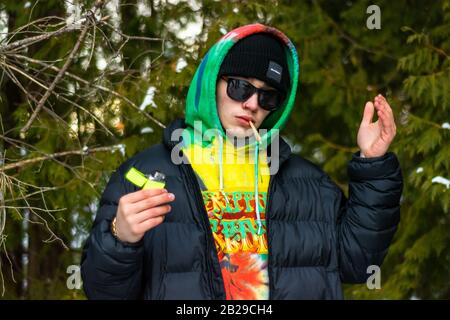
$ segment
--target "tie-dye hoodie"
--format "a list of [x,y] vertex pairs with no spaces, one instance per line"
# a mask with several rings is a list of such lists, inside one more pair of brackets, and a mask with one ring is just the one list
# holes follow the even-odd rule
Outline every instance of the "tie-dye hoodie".
[[[267,265],[268,250],[265,223],[265,213],[267,194],[270,177],[267,150],[285,124],[294,105],[299,69],[297,53],[294,46],[288,38],[278,30],[259,24],[253,24],[234,29],[222,37],[206,54],[196,72],[190,86],[187,98],[185,120],[187,127],[183,133],[183,151],[194,169],[202,191],[203,199],[210,222],[222,272],[227,299],[269,299]],[[292,87],[282,107],[268,115],[261,126],[261,143],[252,138],[245,146],[237,147],[228,140],[220,121],[216,105],[216,80],[222,61],[232,46],[240,39],[259,32],[267,32],[275,35],[284,43]]]

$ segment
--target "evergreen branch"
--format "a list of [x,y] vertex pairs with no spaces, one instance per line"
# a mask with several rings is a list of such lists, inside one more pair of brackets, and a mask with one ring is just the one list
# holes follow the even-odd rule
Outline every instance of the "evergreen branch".
[[359,149],[356,147],[349,147],[341,145],[335,143],[330,141],[324,137],[323,136],[322,134],[316,134],[317,140],[324,142],[326,145],[334,149],[345,152],[349,153],[353,153],[357,151]]
[[[22,145],[37,152],[37,153],[42,154],[46,156],[48,156],[49,155],[44,152],[43,152],[21,140],[17,140],[9,137],[4,136],[0,134],[0,138],[2,138],[6,141],[15,146],[18,147],[18,145]],[[78,174],[79,173],[70,166],[60,161],[56,158],[52,158],[55,162],[61,165],[69,170],[73,172],[73,173],[79,180],[84,182],[91,187],[94,191],[95,192],[96,191],[93,185],[93,184],[86,180]],[[23,182],[20,183],[28,185],[27,184]],[[16,179],[12,177],[8,178],[14,179]],[[32,185],[28,186],[34,187],[36,187]],[[2,172],[0,169],[0,173]]]
[[[16,41],[6,45],[0,46],[0,53],[7,54],[11,52],[16,52],[21,50],[34,44],[50,38],[59,36],[63,34],[78,31],[83,27],[82,23],[87,20],[87,16],[80,19],[80,20],[69,25],[67,25],[58,30],[51,32],[49,32],[32,37]],[[27,26],[31,25],[37,21],[34,21],[21,28],[17,31],[13,33],[13,35],[21,33],[20,30]],[[99,21],[105,21],[111,17],[105,16]],[[53,17],[48,17],[37,20],[38,21]]]
[[[61,211],[66,209],[58,209],[50,210],[47,208],[44,209],[37,207],[32,206],[27,200],[20,185],[20,180],[17,186],[19,190],[22,195],[22,198],[25,202],[27,206],[25,207],[10,206],[6,206],[2,203],[1,209],[10,209],[15,210],[20,217],[26,221],[33,224],[37,224],[44,225],[50,234],[49,239],[54,239],[51,241],[59,241],[63,247],[67,250],[69,249],[62,239],[55,234],[50,227],[46,219],[44,218],[38,213],[35,211],[42,211],[46,212],[55,220],[54,216],[50,213],[53,211]],[[18,180],[3,173],[1,176],[2,188],[3,190],[7,184],[11,190],[13,183],[11,179]],[[25,219],[21,214],[19,209],[29,210],[34,216],[39,218],[42,222],[35,221],[32,219]],[[43,188],[37,187],[42,192]],[[13,272],[12,272],[12,277],[15,282]],[[49,242],[47,239],[43,242]],[[0,273],[2,269],[0,265]],[[11,261],[9,261],[11,267]],[[12,271],[12,266],[10,270]]]
[[[103,147],[93,148],[88,148],[84,150],[74,150],[61,152],[50,154],[44,156],[32,158],[5,165],[0,168],[0,172],[2,172],[13,169],[21,167],[38,162],[65,156],[70,155],[88,155],[97,152],[104,152],[117,150],[118,146],[114,145],[114,146]],[[0,134],[0,137],[4,138],[5,137]]]
[[99,125],[104,128],[106,132],[112,136],[114,136],[114,134],[102,123],[100,119],[99,119],[93,114],[88,110],[82,106],[75,102],[61,95],[57,95],[57,98],[62,100],[82,110],[91,116],[95,121],[99,123]]
[[[22,198],[19,199],[25,199],[30,198],[38,194],[43,194],[43,192],[53,191],[61,189],[64,189],[61,187],[39,187],[40,190],[30,193],[27,194]],[[8,199],[4,200],[4,203],[8,203],[16,201],[18,199]],[[1,207],[1,203],[0,201],[0,205]]]
[[[116,91],[100,85],[90,83],[90,82],[76,75],[66,71],[66,75],[71,78],[82,83],[87,86],[91,86],[98,89],[111,94],[119,98],[127,103],[150,120],[152,121],[160,127],[164,129],[166,126],[161,122],[157,119],[145,111],[140,109],[136,104],[126,97]],[[12,56],[43,66],[58,72],[60,71],[60,69],[52,65],[46,63],[42,61],[31,58],[19,54],[15,54]]]
[[49,212],[60,212],[66,210],[65,208],[59,209],[45,209],[37,207],[23,206],[10,206],[2,205],[4,206],[0,206],[0,209],[4,209],[2,208],[9,209],[26,209],[42,211]]
[[102,22],[101,20],[101,24],[103,24],[110,28],[119,35],[127,40],[134,40],[153,41],[164,41],[164,39],[160,38],[155,38],[140,36],[133,36],[127,35],[121,32],[121,31],[105,21],[104,19]]
[[[0,177],[2,182],[5,182],[11,190],[11,194],[13,194],[12,190],[12,186],[15,185],[19,191],[22,197],[16,197],[15,199],[11,199],[11,201],[23,200],[27,206],[4,206],[3,204],[3,209],[7,208],[15,211],[23,220],[33,224],[37,224],[45,226],[50,235],[48,239],[42,242],[49,243],[55,241],[59,241],[63,247],[67,250],[69,249],[62,239],[55,234],[50,227],[47,220],[36,211],[42,211],[48,214],[54,221],[61,220],[65,223],[65,220],[61,218],[58,219],[53,216],[52,212],[57,212],[66,210],[65,208],[61,209],[56,209],[52,210],[48,209],[43,193],[47,191],[60,189],[57,187],[38,187],[28,183],[21,181],[16,178],[7,175],[3,173]],[[37,207],[33,206],[28,202],[28,198],[37,193],[41,194],[44,204],[44,208]],[[30,194],[24,194],[24,188],[21,187],[21,185],[38,189],[39,190]],[[21,213],[19,209],[28,210],[34,215],[29,219],[24,217]],[[39,218],[42,222],[37,221],[34,219],[35,217]]]
[[[28,34],[33,33],[39,33],[39,36],[31,37],[24,39],[16,41],[12,43],[0,46],[0,52],[5,52],[18,50],[22,48],[22,47],[26,47],[32,44],[47,39],[42,37],[46,36],[51,37],[56,35],[57,36],[64,33],[75,30],[74,25],[66,26],[58,30],[52,32],[48,32],[43,35],[44,31],[37,32],[23,31],[31,26],[36,25],[42,21],[47,27],[57,27],[65,23],[64,19],[60,17],[56,16],[47,16],[30,22],[7,34],[11,34],[11,36],[5,38],[5,40],[10,41],[17,35],[24,33]],[[48,23],[51,19],[62,20],[58,24],[50,25]]]
[[66,26],[56,31],[50,32],[36,36],[16,41],[8,45],[4,45],[0,47],[0,53],[5,53],[13,51],[18,51],[27,47],[35,43],[54,37],[58,36],[62,34],[71,32],[79,30],[80,27],[75,24]]
[[[8,69],[5,69],[5,72],[13,82],[14,83],[19,87],[26,96],[26,97],[32,101],[36,104],[38,103],[38,100],[23,87],[19,80],[15,77],[14,73],[8,71]],[[52,116],[58,121],[59,121],[65,125],[69,130],[72,130],[65,120],[63,119],[53,111],[48,108],[45,105],[43,108],[46,112]],[[28,103],[30,103],[29,100]]]
[[0,61],[0,65],[2,65],[7,68],[11,69],[19,73],[27,78],[31,81],[35,83],[46,90],[49,90],[49,87],[46,86],[23,71],[16,67],[5,62]]
[[425,42],[426,46],[434,51],[448,59],[450,58],[450,57],[443,49],[436,47],[432,44],[431,45],[430,37],[422,32],[418,32],[412,28],[410,27],[405,27],[406,30],[411,32],[416,36],[421,36],[425,38]]
[[[49,233],[50,233],[50,235],[49,239],[54,239],[52,240],[43,240],[43,242],[47,243],[55,241],[59,241],[63,247],[64,249],[69,250],[69,248],[62,239],[55,234],[50,227],[47,220],[40,215],[34,210],[38,210],[46,212],[51,216],[53,217],[49,211],[50,210],[31,206],[25,198],[25,201],[28,206],[26,207],[11,207],[11,209],[13,209],[19,212],[19,208],[26,210],[28,209],[34,215],[30,217],[36,217],[43,221],[44,222],[35,221],[31,219],[26,219],[24,220],[32,224],[44,225]],[[57,211],[63,211],[66,209],[60,209]],[[55,211],[57,210],[52,210]]]
[[438,53],[448,59],[450,59],[450,56],[442,49],[434,46],[430,43],[428,43],[428,45],[430,48]]
[[325,10],[320,6],[317,1],[314,1],[315,6],[319,9],[326,19],[336,31],[339,35],[339,36],[343,38],[349,42],[357,48],[372,54],[381,54],[384,56],[394,60],[398,60],[398,58],[384,51],[380,51],[374,50],[363,45],[359,43],[341,28],[337,22],[331,17],[327,14]]
[[[15,280],[13,268],[13,264],[9,256],[8,252],[6,248],[6,241],[5,241],[7,236],[5,235],[0,234],[0,245],[3,249],[4,255],[8,261],[9,262],[11,277],[14,283],[17,283],[17,281]],[[1,258],[0,260],[0,276],[2,284],[2,296],[4,296],[6,290],[5,289],[5,283],[3,274],[3,270],[1,262]]]
[[[55,93],[53,90],[51,93],[56,96],[57,99],[60,99],[82,110],[87,113],[104,128],[107,133],[114,137],[114,135],[97,117],[85,108],[73,101],[68,99],[62,95]],[[36,103],[37,99],[36,99],[30,94],[26,91],[14,75],[10,73],[6,69],[7,75],[8,73],[10,79],[24,92],[26,96]],[[51,88],[44,87],[46,86],[35,79],[19,69],[11,65],[5,63],[6,68],[12,68],[18,72],[22,74],[34,82],[48,90]],[[60,120],[68,127],[67,123],[51,110],[44,106],[43,105],[43,109],[47,111],[51,115],[55,117],[56,119]],[[36,113],[36,108],[35,111]]]
[[[60,94],[57,94],[53,92],[52,94],[56,95],[57,99],[63,100],[64,101],[78,108],[79,108],[91,116],[94,120],[100,124],[100,126],[104,128],[106,132],[112,136],[114,136],[114,134],[93,114],[88,110],[75,102],[67,98]],[[13,82],[22,90],[29,99],[36,103],[37,99],[33,97],[30,93],[26,91],[17,79],[15,79],[14,75],[10,73],[10,77]],[[64,120],[58,115],[54,112],[48,108],[44,106],[43,109],[52,116],[56,119],[62,123],[70,130],[72,130],[65,120]]]
[[429,120],[421,118],[421,117],[413,115],[411,112],[408,112],[408,117],[410,117],[414,119],[427,124],[436,128],[444,130],[448,130],[446,129],[445,129],[440,125],[439,124]]
[[[26,90],[20,82],[15,76],[14,73],[10,72],[6,69],[5,70],[6,73],[13,82],[14,83],[18,86],[26,96],[29,99],[36,104],[38,103],[38,100],[31,94]],[[64,119],[63,119],[53,111],[48,108],[44,106],[43,109],[57,120],[64,124],[70,131],[71,129],[69,125],[68,125]]]
[[[5,210],[0,210],[0,237],[2,237],[5,228],[6,222],[6,214]],[[0,178],[0,207],[3,207],[6,202],[5,197],[4,199],[5,190],[5,186],[3,180],[3,178]],[[0,242],[1,244],[1,239]]]
[[57,83],[60,81],[71,64],[75,56],[78,51],[85,36],[91,24],[91,21],[95,25],[95,12],[102,3],[101,1],[97,1],[93,13],[91,10],[91,18],[87,19],[83,29],[74,47],[70,53],[65,63],[54,79],[50,86],[39,102],[33,113],[28,121],[25,125],[20,131],[22,138],[30,127],[45,103],[55,88]]
[[330,141],[321,135],[320,136],[320,140],[330,147],[337,150],[349,153],[353,153],[357,151],[359,149],[356,147],[349,147],[337,144]]

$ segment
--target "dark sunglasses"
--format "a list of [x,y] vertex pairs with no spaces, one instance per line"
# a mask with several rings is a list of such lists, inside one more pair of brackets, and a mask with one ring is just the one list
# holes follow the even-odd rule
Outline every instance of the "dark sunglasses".
[[246,80],[228,77],[227,78],[223,78],[227,83],[227,93],[230,98],[236,101],[243,102],[247,100],[256,92],[258,93],[258,103],[260,107],[268,111],[273,111],[280,107],[282,102],[284,98],[280,91],[272,90],[268,90],[257,88],[247,81]]

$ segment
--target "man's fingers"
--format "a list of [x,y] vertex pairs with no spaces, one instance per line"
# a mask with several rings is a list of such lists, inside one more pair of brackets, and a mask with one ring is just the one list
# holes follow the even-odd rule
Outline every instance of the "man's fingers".
[[136,226],[134,231],[139,234],[145,233],[147,231],[155,227],[163,222],[165,218],[165,215],[164,215],[148,219],[137,225]]
[[394,118],[394,116],[393,111],[391,107],[388,102],[384,99],[382,103],[384,105],[385,109],[392,118],[393,120]]
[[383,125],[395,130],[395,122],[392,108],[390,106],[385,97],[380,94],[379,95],[375,97],[375,109],[376,107],[377,111],[380,111],[385,115],[385,119],[383,119]]
[[138,202],[145,199],[149,197],[155,196],[163,193],[167,193],[167,189],[162,189],[159,188],[155,189],[151,189],[141,190],[127,194],[119,200],[125,203],[133,203]]
[[374,113],[374,107],[373,103],[369,101],[370,102],[366,102],[364,110],[363,118],[361,124],[368,125],[372,122],[373,117]]
[[395,122],[394,124],[393,119],[388,113],[388,111],[384,110],[378,110],[377,113],[380,120],[380,123],[382,132],[388,140],[392,140],[395,135]]
[[138,213],[151,208],[159,206],[166,203],[171,202],[175,199],[175,197],[172,193],[168,193],[166,192],[150,197],[148,197],[138,202],[136,202],[130,205],[129,206],[128,210],[132,213]]
[[383,95],[379,94],[378,94],[376,98],[377,98],[379,99],[381,103],[383,103],[387,104],[387,100]]
[[137,214],[133,217],[129,217],[136,220],[134,221],[139,224],[145,221],[146,220],[160,216],[164,216],[171,211],[171,206],[169,205],[163,205],[161,206],[160,206],[145,210]]
[[380,94],[379,95],[375,97],[375,102],[376,100],[375,107],[378,109],[382,109],[386,111],[389,115],[389,113],[393,115],[393,113],[392,109],[387,101],[385,97]]
[[381,95],[379,95],[380,104],[385,108],[388,109],[390,109],[390,107],[386,99],[386,98]]
[[377,111],[377,114],[380,121],[380,124],[383,130],[384,130],[388,127],[389,123],[388,122],[388,118],[385,111],[380,109],[380,110]]

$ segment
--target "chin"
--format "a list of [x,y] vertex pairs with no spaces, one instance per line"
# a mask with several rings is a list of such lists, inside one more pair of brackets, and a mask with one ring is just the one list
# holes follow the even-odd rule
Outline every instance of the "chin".
[[234,127],[228,128],[226,129],[226,133],[229,137],[230,136],[241,138],[247,137],[253,134],[252,131],[242,127],[238,126],[234,126]]

